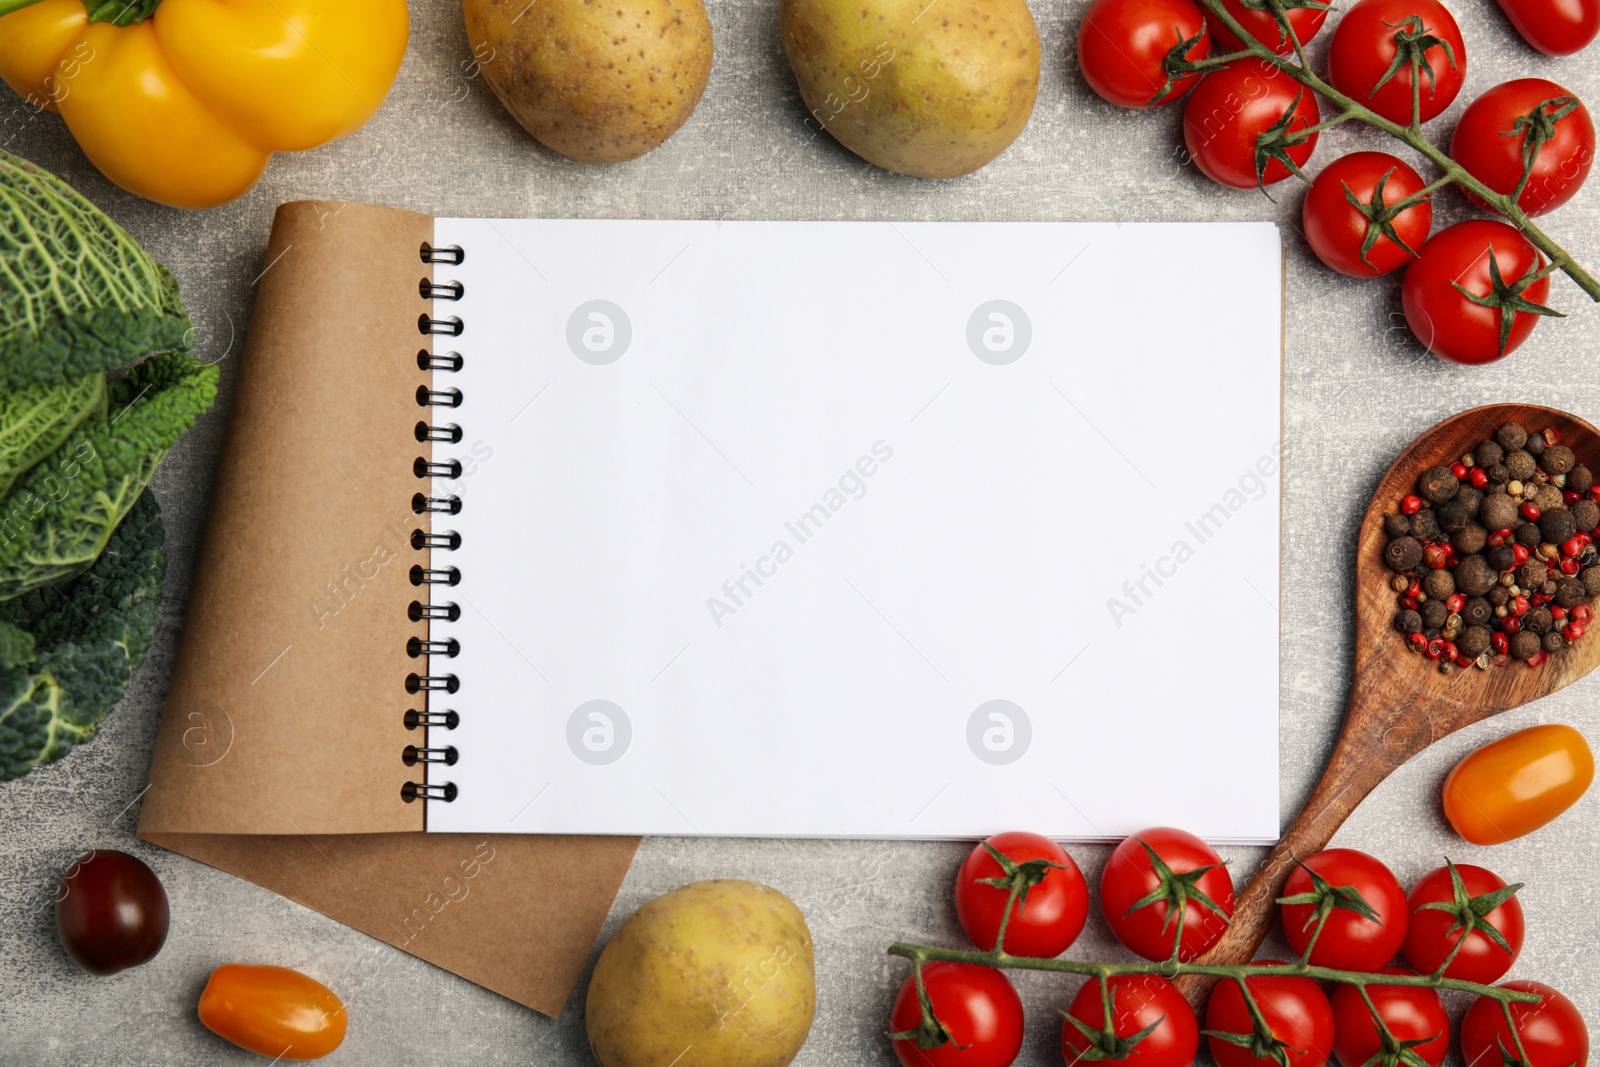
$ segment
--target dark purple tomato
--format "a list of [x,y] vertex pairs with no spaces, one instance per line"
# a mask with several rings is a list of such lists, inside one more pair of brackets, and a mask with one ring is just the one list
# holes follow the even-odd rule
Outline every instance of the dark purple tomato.
[[138,858],[116,850],[96,850],[77,859],[65,873],[56,900],[56,921],[60,939],[69,956],[91,975],[110,975],[147,962],[159,954],[168,933],[170,913],[167,896],[156,874]]

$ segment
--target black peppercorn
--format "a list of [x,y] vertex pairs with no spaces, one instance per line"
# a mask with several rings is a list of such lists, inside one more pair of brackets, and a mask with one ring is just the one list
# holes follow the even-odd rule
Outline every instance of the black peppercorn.
[[1540,434],[1532,434],[1528,438],[1523,447],[1527,451],[1536,458],[1540,457],[1547,447],[1546,443]]
[[1586,595],[1590,597],[1600,597],[1600,566],[1590,566],[1582,571],[1579,577],[1585,589]]
[[1384,527],[1385,535],[1391,539],[1406,536],[1410,531],[1410,517],[1399,513],[1393,513],[1385,516],[1384,521]]
[[1550,631],[1553,625],[1553,618],[1548,608],[1540,607],[1531,610],[1523,616],[1523,628],[1541,635]]
[[1600,525],[1600,504],[1591,499],[1582,499],[1573,503],[1569,510],[1578,529],[1583,532],[1590,532]]
[[1451,542],[1460,554],[1464,556],[1470,556],[1483,550],[1487,542],[1487,531],[1480,525],[1474,522],[1470,522],[1452,535]]
[[1540,463],[1549,474],[1564,474],[1572,470],[1576,462],[1576,457],[1572,449],[1564,445],[1554,445],[1545,449],[1540,458]]
[[1423,499],[1437,505],[1454,497],[1459,487],[1459,481],[1447,466],[1437,466],[1424,472],[1420,477],[1418,483],[1418,490]]
[[1502,462],[1490,466],[1487,470],[1487,474],[1492,484],[1503,486],[1511,480],[1510,470]]
[[1475,466],[1487,468],[1503,461],[1504,453],[1502,448],[1496,441],[1484,441],[1473,453]]
[[1526,431],[1517,423],[1507,423],[1500,427],[1496,434],[1496,440],[1503,449],[1508,452],[1522,448],[1528,438]]
[[1402,610],[1396,615],[1395,626],[1398,631],[1404,634],[1420,633],[1422,629],[1422,621],[1420,613],[1415,610]]
[[1587,597],[1587,589],[1584,581],[1574,578],[1568,578],[1558,582],[1554,600],[1557,606],[1567,609],[1572,608],[1583,602]]
[[1462,594],[1469,597],[1481,597],[1497,586],[1498,578],[1497,574],[1482,555],[1469,555],[1458,564],[1454,574],[1455,585]]
[[1517,522],[1519,517],[1516,503],[1504,492],[1487,495],[1480,506],[1479,519],[1487,529],[1495,531],[1511,529]]
[[1593,474],[1586,465],[1580,463],[1575,465],[1567,474],[1566,485],[1567,489],[1580,494],[1588,493],[1594,484]]
[[1458,653],[1465,658],[1475,659],[1490,648],[1491,638],[1490,632],[1486,627],[1479,625],[1470,625],[1463,632],[1457,640]]
[[1431,600],[1442,601],[1453,595],[1456,591],[1456,584],[1452,572],[1446,569],[1441,568],[1428,572],[1421,584],[1424,591]]
[[1503,463],[1513,479],[1526,482],[1533,477],[1537,469],[1537,464],[1534,458],[1530,453],[1519,449],[1508,453]]
[[1548,578],[1548,569],[1546,564],[1540,560],[1530,559],[1516,570],[1517,584],[1525,590],[1535,591],[1539,589]]
[[1412,536],[1403,536],[1390,542],[1386,548],[1384,557],[1386,565],[1396,572],[1408,572],[1415,568],[1422,560],[1423,550],[1421,544]]
[[1503,544],[1497,547],[1489,549],[1485,555],[1488,565],[1497,573],[1502,573],[1511,569],[1515,566],[1515,551],[1509,544]]
[[1529,548],[1534,548],[1541,543],[1541,532],[1538,526],[1530,522],[1524,522],[1516,527],[1513,532],[1514,537],[1517,543]]
[[1474,596],[1467,600],[1460,614],[1465,624],[1470,627],[1475,626],[1482,626],[1488,623],[1493,616],[1492,608],[1488,601],[1480,596]]
[[1541,642],[1539,636],[1526,630],[1522,630],[1511,636],[1509,644],[1511,656],[1520,660],[1528,660],[1541,649]]
[[1552,654],[1559,652],[1565,646],[1565,641],[1561,633],[1555,629],[1543,634],[1541,643],[1546,652]]
[[1442,535],[1435,512],[1430,508],[1424,508],[1411,517],[1411,526],[1410,535],[1420,541],[1437,541]]
[[1500,607],[1506,605],[1510,599],[1509,590],[1504,586],[1497,583],[1485,594],[1486,598],[1493,607]]
[[1463,505],[1469,518],[1474,518],[1478,516],[1481,504],[1485,494],[1480,490],[1468,484],[1462,484],[1458,490],[1455,500]]
[[1436,631],[1442,628],[1447,620],[1449,614],[1445,604],[1441,601],[1431,599],[1422,603],[1419,608],[1425,631]]
[[1465,505],[1458,499],[1451,499],[1438,504],[1434,510],[1440,529],[1446,533],[1454,533],[1464,528],[1469,520],[1469,516]]
[[1538,523],[1544,542],[1560,545],[1572,538],[1577,533],[1577,525],[1570,511],[1563,508],[1543,512]]

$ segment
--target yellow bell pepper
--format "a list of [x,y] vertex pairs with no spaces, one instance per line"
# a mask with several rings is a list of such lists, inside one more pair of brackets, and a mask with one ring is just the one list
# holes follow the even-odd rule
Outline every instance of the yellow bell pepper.
[[256,184],[274,151],[308,150],[357,130],[373,115],[387,94],[403,57],[410,29],[406,0],[86,0],[6,0],[0,0],[0,77],[33,106],[59,112],[89,159],[112,181],[138,195],[179,208],[206,208],[233,200]]

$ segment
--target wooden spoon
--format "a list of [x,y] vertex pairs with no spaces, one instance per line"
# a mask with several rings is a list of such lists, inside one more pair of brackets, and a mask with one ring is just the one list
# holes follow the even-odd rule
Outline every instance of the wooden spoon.
[[[1600,470],[1600,431],[1583,419],[1549,407],[1502,403],[1473,409],[1440,422],[1406,448],[1381,479],[1363,520],[1356,547],[1355,671],[1343,728],[1322,777],[1301,812],[1238,897],[1232,924],[1220,942],[1199,963],[1229,964],[1249,961],[1277,918],[1276,898],[1297,861],[1324,848],[1351,812],[1392,771],[1438,739],[1489,716],[1537,700],[1578,680],[1600,664],[1600,634],[1565,648],[1536,669],[1516,661],[1487,669],[1459,668],[1445,675],[1437,662],[1411,652],[1393,625],[1398,606],[1382,556],[1387,543],[1382,522],[1416,486],[1419,474],[1432,467],[1456,462],[1507,423],[1516,423],[1533,433],[1553,427],[1580,458]],[[1187,975],[1179,982],[1198,1008],[1214,981]]]

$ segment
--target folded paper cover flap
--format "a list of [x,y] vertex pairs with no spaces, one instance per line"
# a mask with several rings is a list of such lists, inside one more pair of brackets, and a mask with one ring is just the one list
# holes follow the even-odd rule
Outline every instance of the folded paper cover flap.
[[402,785],[417,776],[400,755],[421,733],[404,727],[404,713],[421,699],[405,692],[405,677],[417,667],[405,644],[426,625],[409,621],[407,610],[415,595],[408,571],[419,555],[406,540],[422,523],[409,504],[420,483],[412,470],[420,383],[418,317],[430,308],[418,281],[430,273],[419,254],[434,225],[425,215],[355,204],[299,202],[282,205],[275,218],[233,403],[140,824],[145,833],[327,834],[420,831],[426,804],[401,800]]

